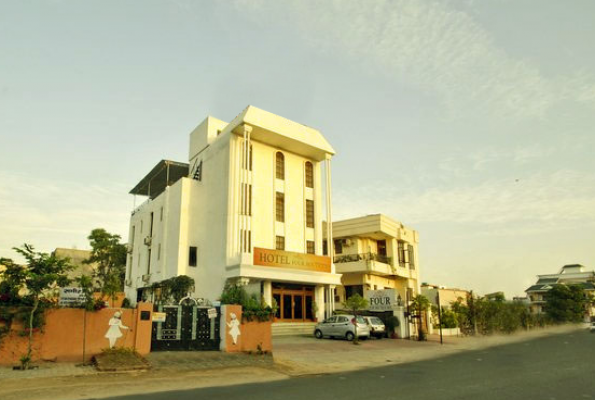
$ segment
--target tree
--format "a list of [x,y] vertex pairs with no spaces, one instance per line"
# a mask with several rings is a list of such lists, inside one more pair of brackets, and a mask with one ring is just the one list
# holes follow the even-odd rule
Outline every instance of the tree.
[[422,318],[424,312],[429,308],[431,303],[426,296],[419,294],[413,298],[411,306],[412,306],[414,313],[414,317],[420,321],[419,331],[418,338],[420,341],[425,340],[425,332],[423,331],[421,318]]
[[358,311],[368,308],[368,300],[356,293],[350,297],[343,303],[346,308],[350,310],[353,314],[355,318],[354,325],[354,331],[355,335],[354,340],[354,344],[358,344],[358,340],[357,321]]
[[101,228],[97,228],[92,230],[88,237],[92,249],[90,257],[84,261],[87,264],[97,264],[97,268],[94,275],[99,285],[98,289],[104,296],[106,295],[113,300],[118,292],[122,291],[124,287],[125,271],[127,255],[127,248],[125,244],[120,243],[121,238],[120,235],[112,234]]
[[70,264],[68,259],[60,258],[48,254],[35,251],[33,246],[25,243],[22,248],[14,248],[14,250],[23,256],[27,264],[21,267],[20,275],[24,277],[24,284],[21,288],[27,291],[26,297],[31,301],[32,305],[29,315],[29,334],[27,351],[26,355],[21,358],[22,368],[27,369],[29,368],[32,356],[33,331],[33,324],[35,315],[42,300],[55,297],[50,290],[68,285],[70,281],[66,274],[73,268]]
[[566,285],[558,284],[548,291],[545,296],[546,300],[545,309],[546,314],[550,317],[552,321],[557,323],[576,322],[581,322],[584,317],[584,308],[587,301],[584,293],[584,289],[579,285]]

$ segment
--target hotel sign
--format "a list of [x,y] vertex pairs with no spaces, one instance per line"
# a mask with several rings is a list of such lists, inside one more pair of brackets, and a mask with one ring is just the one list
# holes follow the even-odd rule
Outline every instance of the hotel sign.
[[254,248],[254,253],[253,264],[256,265],[276,267],[312,271],[330,273],[331,271],[331,261],[330,257],[277,250],[273,250],[260,248]]
[[386,289],[382,290],[367,290],[365,296],[368,301],[369,305],[369,311],[392,311],[396,305],[396,293],[394,289]]

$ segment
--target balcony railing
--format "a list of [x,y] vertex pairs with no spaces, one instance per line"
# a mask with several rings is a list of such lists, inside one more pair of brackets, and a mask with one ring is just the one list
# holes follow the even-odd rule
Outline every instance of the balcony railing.
[[334,263],[345,263],[363,261],[375,261],[386,264],[392,265],[392,257],[387,256],[374,253],[362,253],[358,254],[351,254],[335,256]]

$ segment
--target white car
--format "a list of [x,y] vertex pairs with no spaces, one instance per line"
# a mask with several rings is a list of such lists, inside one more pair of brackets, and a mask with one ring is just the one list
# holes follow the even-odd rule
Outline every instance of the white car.
[[355,330],[357,325],[357,336],[363,339],[370,337],[370,329],[362,317],[362,316],[344,315],[336,315],[330,317],[316,325],[314,332],[314,336],[319,339],[324,337],[339,338],[344,338],[350,341],[355,338]]
[[590,325],[589,329],[591,333],[595,333],[595,322],[592,322]]
[[386,329],[385,325],[379,317],[373,316],[365,316],[363,317],[370,329],[370,335],[380,339],[386,336]]

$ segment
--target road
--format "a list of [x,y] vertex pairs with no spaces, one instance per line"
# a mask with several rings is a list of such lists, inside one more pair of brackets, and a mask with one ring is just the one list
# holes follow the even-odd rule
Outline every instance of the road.
[[281,399],[285,400],[300,399],[389,399],[426,400],[475,399],[488,400],[541,399],[552,400],[595,399],[595,334],[582,330],[480,350],[468,351],[441,358],[405,364],[390,365],[349,373],[301,377],[267,383],[251,384],[167,392],[110,398],[114,400],[167,400],[224,399]]

